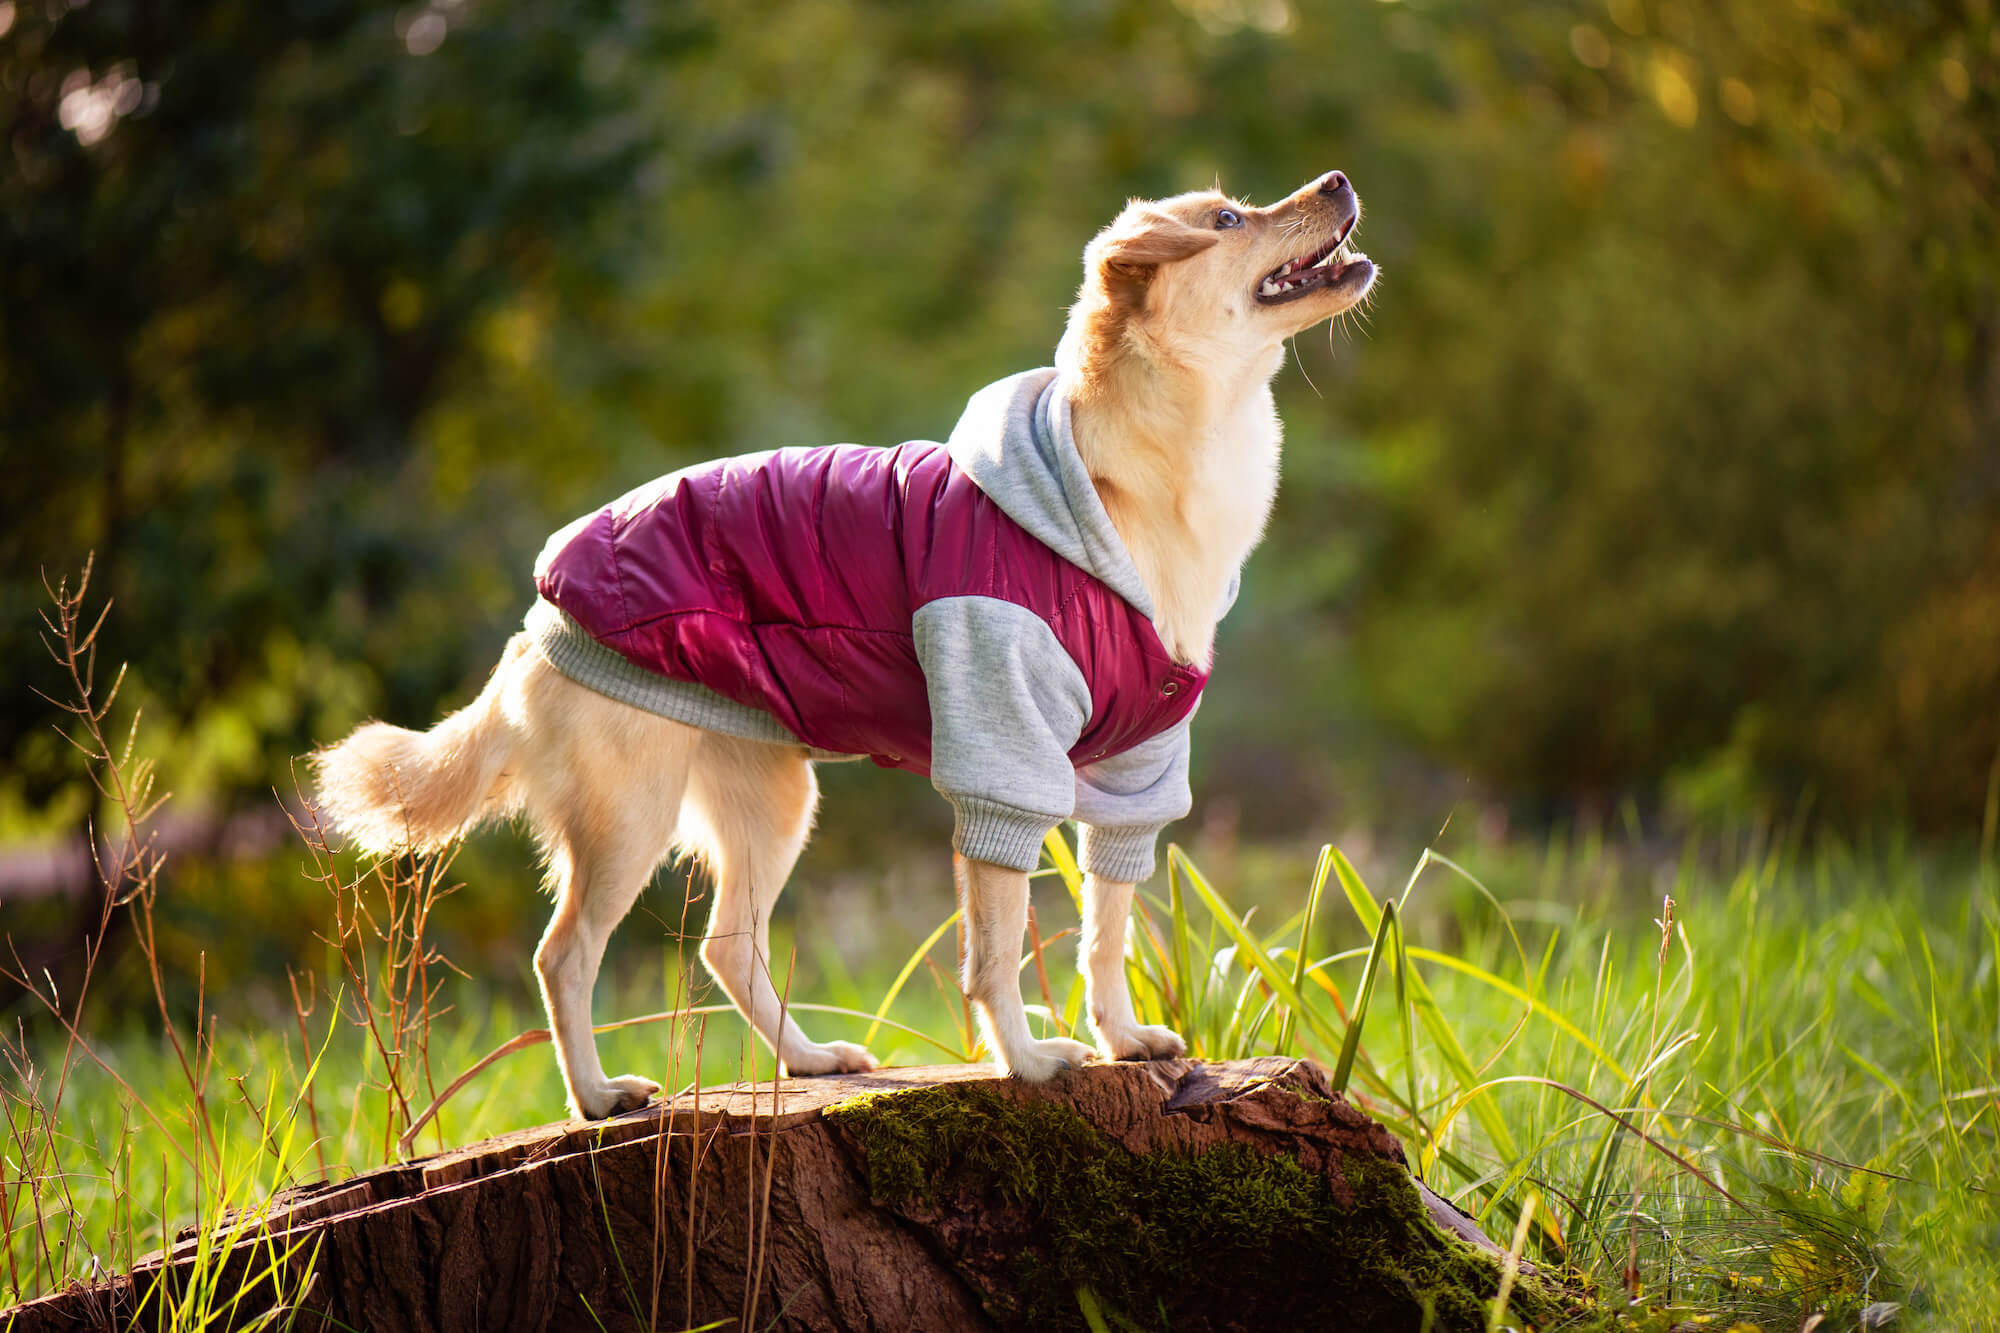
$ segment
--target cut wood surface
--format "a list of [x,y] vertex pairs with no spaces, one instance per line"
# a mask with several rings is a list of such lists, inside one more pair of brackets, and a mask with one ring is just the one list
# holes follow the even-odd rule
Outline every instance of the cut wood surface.
[[[200,1276],[194,1236],[111,1283],[57,1294],[0,1316],[7,1333],[154,1325],[164,1308],[205,1287],[237,1302],[223,1328],[253,1323],[288,1289],[308,1309],[296,1326],[404,1332],[718,1328],[862,1330],[1035,1328],[1418,1329],[1480,1328],[1502,1272],[1498,1248],[1458,1211],[1411,1178],[1395,1137],[1327,1088],[1325,1071],[1310,1062],[1268,1058],[1211,1064],[1182,1060],[1094,1065],[1038,1086],[996,1076],[982,1066],[937,1066],[709,1089],[604,1122],[548,1125],[342,1180],[288,1191],[234,1225],[235,1248]],[[1523,1264],[1512,1323],[1544,1324],[1575,1306],[1577,1297]]]

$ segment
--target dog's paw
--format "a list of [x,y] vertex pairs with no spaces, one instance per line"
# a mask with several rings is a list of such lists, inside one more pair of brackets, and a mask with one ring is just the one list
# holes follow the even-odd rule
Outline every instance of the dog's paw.
[[792,1076],[807,1076],[838,1073],[867,1073],[877,1068],[877,1061],[863,1046],[848,1042],[837,1041],[823,1044],[809,1043],[798,1051],[785,1057],[784,1062],[787,1073]]
[[1045,1082],[1067,1069],[1079,1068],[1096,1058],[1097,1052],[1088,1045],[1064,1038],[1049,1038],[1030,1042],[1026,1049],[1009,1056],[1002,1052],[1001,1063],[1008,1073],[1026,1082],[1036,1083]]
[[1099,1028],[1098,1033],[1102,1048],[1114,1060],[1143,1060],[1173,1058],[1185,1055],[1186,1045],[1179,1035],[1166,1027],[1132,1024],[1116,1028]]
[[660,1084],[634,1074],[607,1079],[602,1085],[592,1089],[575,1089],[573,1109],[582,1119],[597,1120],[641,1108],[660,1091]]

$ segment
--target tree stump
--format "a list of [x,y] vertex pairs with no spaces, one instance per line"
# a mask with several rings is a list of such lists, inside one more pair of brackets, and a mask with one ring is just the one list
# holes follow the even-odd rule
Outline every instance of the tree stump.
[[[250,1324],[286,1293],[309,1311],[296,1325],[421,1333],[717,1327],[748,1330],[1229,1329],[1481,1329],[1503,1274],[1500,1251],[1465,1217],[1412,1178],[1394,1136],[1328,1089],[1325,1072],[1311,1062],[1267,1058],[1219,1063],[1175,1061],[1097,1065],[1029,1086],[974,1066],[929,1067],[711,1089],[601,1123],[548,1126],[275,1197],[256,1217],[236,1219],[235,1247],[198,1277],[192,1237],[112,1283],[58,1294],[0,1315],[12,1333],[156,1321],[163,1304],[207,1288],[236,1303],[216,1328]],[[1581,1297],[1525,1263],[1514,1287],[1510,1324],[1545,1326],[1579,1309]]]

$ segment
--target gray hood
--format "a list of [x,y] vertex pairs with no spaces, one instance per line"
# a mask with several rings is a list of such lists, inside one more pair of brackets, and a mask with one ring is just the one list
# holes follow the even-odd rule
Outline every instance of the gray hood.
[[1068,398],[1057,391],[1058,371],[1043,367],[998,380],[974,394],[946,443],[952,461],[1010,518],[1062,558],[1093,575],[1149,619],[1155,615],[1150,596],[1098,496],[1073,439]]

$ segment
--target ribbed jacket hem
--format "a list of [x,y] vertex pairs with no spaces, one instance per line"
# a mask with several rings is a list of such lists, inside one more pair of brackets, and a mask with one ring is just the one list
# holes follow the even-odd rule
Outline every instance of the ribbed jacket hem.
[[1084,824],[1080,826],[1078,862],[1083,872],[1108,881],[1138,883],[1150,878],[1156,867],[1155,850],[1159,834],[1164,825],[1153,825],[1126,827],[1106,827]]
[[965,857],[1023,871],[1033,871],[1039,864],[1045,835],[1060,822],[1060,818],[982,800],[950,797],[957,816],[953,842],[954,849]]
[[548,601],[538,599],[526,617],[525,628],[538,650],[561,674],[602,695],[684,724],[734,737],[777,744],[802,745],[800,739],[768,713],[730,700],[699,684],[671,678],[638,666],[595,639],[571,617]]

